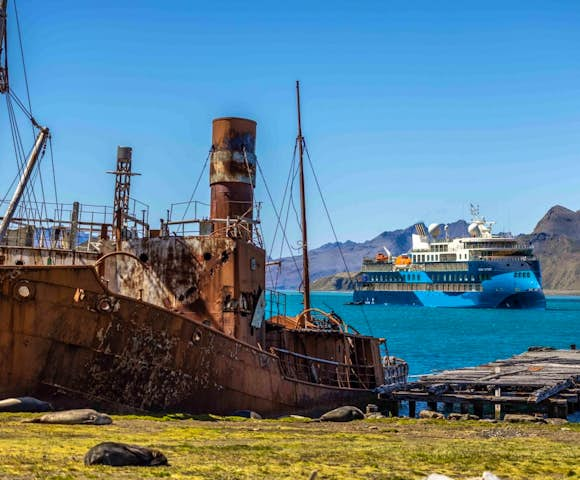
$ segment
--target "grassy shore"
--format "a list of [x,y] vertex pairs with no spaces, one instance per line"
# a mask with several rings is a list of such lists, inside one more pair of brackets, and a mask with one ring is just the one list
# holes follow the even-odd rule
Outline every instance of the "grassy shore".
[[[0,479],[129,479],[152,478],[197,479],[307,479],[313,470],[318,470],[318,479],[419,479],[434,471],[458,478],[480,477],[484,470],[489,470],[506,479],[580,478],[580,424],[568,424],[563,426],[537,425],[490,424],[476,421],[458,422],[439,420],[384,419],[357,421],[345,424],[313,423],[291,420],[243,420],[209,418],[205,420],[145,417],[114,417],[114,424],[109,426],[62,426],[21,423],[32,414],[0,414]],[[120,441],[160,449],[169,459],[170,467],[140,468],[84,467],[82,458],[88,449],[103,441]]]

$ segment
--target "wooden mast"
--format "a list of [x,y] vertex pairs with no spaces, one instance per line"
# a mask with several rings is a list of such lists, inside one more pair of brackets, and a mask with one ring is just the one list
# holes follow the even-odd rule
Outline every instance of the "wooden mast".
[[[309,265],[308,252],[307,229],[305,190],[303,152],[304,154],[304,140],[302,135],[301,122],[300,90],[299,81],[296,81],[297,108],[298,126],[298,131],[297,140],[299,151],[300,188],[301,216],[302,242],[303,276],[303,300],[304,310],[307,311],[311,308],[310,299],[310,288]],[[309,315],[308,312],[305,320],[308,320]]]
[[[0,60],[1,62],[3,57],[3,62],[0,66],[0,93],[6,93],[8,90],[8,70],[7,61],[6,42],[6,34],[7,0],[0,0]],[[3,49],[4,51],[4,55],[2,55]]]

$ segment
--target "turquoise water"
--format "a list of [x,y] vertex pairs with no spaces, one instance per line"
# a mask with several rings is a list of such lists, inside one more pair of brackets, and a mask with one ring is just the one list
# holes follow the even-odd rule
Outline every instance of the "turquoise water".
[[[472,366],[522,353],[530,346],[550,346],[558,348],[569,348],[572,343],[580,347],[580,297],[548,297],[546,310],[447,309],[441,308],[389,306],[379,305],[350,306],[344,304],[352,299],[352,293],[317,292],[312,295],[312,305],[326,310],[333,309],[346,321],[362,333],[386,338],[390,354],[405,359],[409,364],[411,376],[445,369]],[[287,314],[297,314],[302,308],[300,293],[286,292]]]

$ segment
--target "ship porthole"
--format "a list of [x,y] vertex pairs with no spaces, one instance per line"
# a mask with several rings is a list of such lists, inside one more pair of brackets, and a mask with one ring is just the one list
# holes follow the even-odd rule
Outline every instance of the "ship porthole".
[[200,342],[202,337],[201,332],[202,331],[196,330],[195,330],[192,335],[192,340],[196,343]]
[[97,308],[99,311],[107,313],[107,312],[111,312],[113,308],[111,300],[107,297],[106,297],[99,299],[97,303]]
[[27,298],[29,297],[31,293],[29,287],[25,285],[21,285],[20,287],[19,285],[17,292],[19,296],[23,298]]
[[15,284],[13,291],[16,298],[20,300],[30,300],[34,298],[35,291],[34,286],[27,281],[22,281]]

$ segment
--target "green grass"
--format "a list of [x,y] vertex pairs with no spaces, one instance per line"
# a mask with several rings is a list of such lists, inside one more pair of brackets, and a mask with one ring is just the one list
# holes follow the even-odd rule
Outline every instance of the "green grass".
[[[319,471],[318,479],[421,479],[430,473],[437,472],[456,478],[480,477],[484,470],[490,470],[504,479],[561,479],[580,478],[580,424],[570,424],[566,426],[489,424],[478,422],[456,422],[429,420],[390,419],[357,421],[346,424],[313,423],[291,420],[244,420],[218,417],[164,416],[150,417],[116,416],[111,426],[62,426],[21,423],[23,419],[33,416],[24,414],[0,414],[0,479],[130,479],[153,478],[191,479],[307,479],[313,470]],[[83,458],[88,449],[103,441],[119,441],[157,448],[167,455],[171,467],[139,468],[84,467]]]

